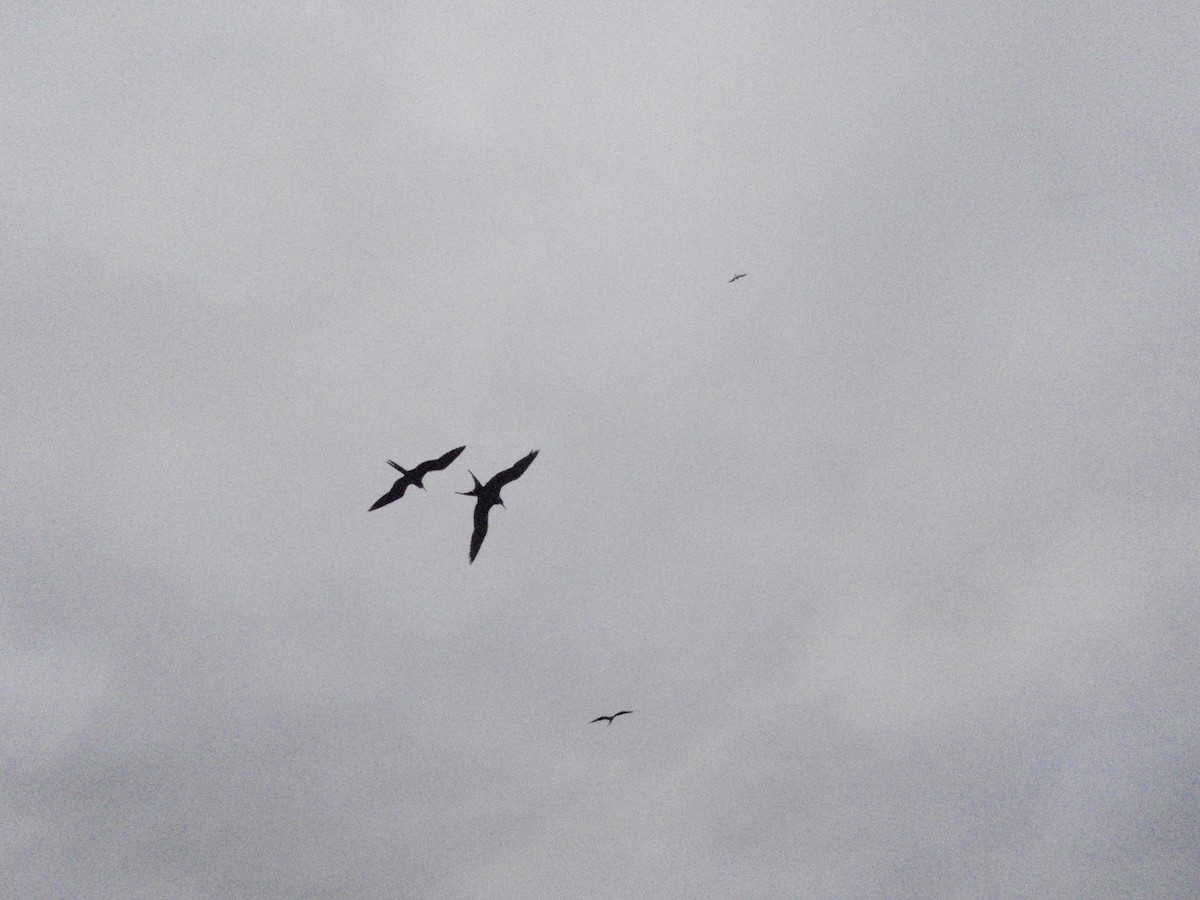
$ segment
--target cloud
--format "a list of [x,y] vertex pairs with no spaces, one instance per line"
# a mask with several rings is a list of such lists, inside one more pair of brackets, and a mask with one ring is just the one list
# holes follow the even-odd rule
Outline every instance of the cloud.
[[[17,896],[1184,896],[1197,868],[1196,486],[1196,99],[1186,17],[1167,4],[1131,11],[762,6],[754,13],[711,5],[517,7],[492,4],[196,10],[6,10],[3,244],[2,415],[0,677],[7,893]],[[471,502],[453,494],[537,448],[538,462],[507,492],[478,561],[467,566]],[[391,479],[385,460],[422,460],[465,442],[465,455],[421,492],[367,514]],[[608,728],[587,723],[617,707],[636,710]]]

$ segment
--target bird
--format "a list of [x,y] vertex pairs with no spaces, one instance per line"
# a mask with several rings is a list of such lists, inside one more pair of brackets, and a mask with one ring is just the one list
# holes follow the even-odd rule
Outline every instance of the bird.
[[481,484],[476,476],[470,472],[474,482],[474,488],[468,492],[456,492],[465,496],[473,496],[477,498],[474,513],[474,524],[470,548],[469,559],[472,564],[481,547],[487,532],[489,511],[495,505],[505,506],[499,492],[505,485],[521,476],[529,467],[538,454],[539,450],[534,450],[507,469],[496,474],[485,484]]
[[407,470],[392,460],[388,460],[388,464],[402,473],[402,477],[396,481],[390,490],[376,501],[371,507],[370,512],[401,498],[410,485],[425,490],[422,482],[425,475],[432,471],[442,470],[448,467],[465,449],[465,445],[455,448],[436,459],[423,462],[411,469]]
[[616,717],[634,712],[631,710],[623,710],[608,716],[600,716],[593,720],[588,724],[594,724],[595,722],[604,721],[610,726]]
[[746,276],[747,273],[740,273],[742,274],[737,274],[726,283],[732,283],[737,280]]

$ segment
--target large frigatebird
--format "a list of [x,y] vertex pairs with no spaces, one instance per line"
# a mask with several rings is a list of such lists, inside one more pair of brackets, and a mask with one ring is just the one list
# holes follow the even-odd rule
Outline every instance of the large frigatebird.
[[726,283],[732,283],[740,278],[745,277],[747,273],[740,273],[742,274],[737,274]]
[[404,468],[392,460],[388,460],[389,465],[402,473],[402,477],[395,482],[391,489],[371,506],[369,511],[373,511],[402,497],[409,486],[414,486],[423,490],[423,477],[430,472],[447,468],[465,449],[465,445],[449,451],[437,459],[423,462],[411,469]]
[[589,724],[593,724],[600,721],[606,721],[608,725],[611,725],[613,720],[617,717],[622,715],[632,713],[632,710],[623,710],[608,716],[600,716],[590,722]]
[[473,496],[477,498],[474,514],[474,526],[471,541],[469,558],[472,563],[476,557],[487,533],[489,511],[495,505],[505,506],[499,494],[505,485],[521,476],[531,464],[538,454],[538,450],[534,450],[510,467],[496,474],[485,484],[481,484],[476,476],[471,473],[475,486],[470,492],[457,492],[465,496]]

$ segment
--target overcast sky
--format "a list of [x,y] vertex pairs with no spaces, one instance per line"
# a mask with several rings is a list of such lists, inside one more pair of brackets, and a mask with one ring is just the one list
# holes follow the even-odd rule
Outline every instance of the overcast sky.
[[[614,3],[3,4],[0,34],[0,895],[25,898],[396,897],[430,898],[1183,897],[1200,892],[1200,17],[1193,3]],[[506,491],[478,560],[467,565],[473,501],[456,496],[536,448],[541,455]],[[394,505],[366,512],[395,477],[385,460],[411,465],[466,443],[464,455]],[[633,708],[609,727],[590,719]]]

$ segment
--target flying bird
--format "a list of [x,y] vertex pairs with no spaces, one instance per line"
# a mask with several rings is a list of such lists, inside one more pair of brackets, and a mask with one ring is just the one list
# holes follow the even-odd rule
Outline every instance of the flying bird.
[[732,283],[737,280],[747,276],[745,275],[749,273],[740,273],[742,274],[737,274],[726,283]]
[[631,710],[623,710],[609,716],[600,716],[590,722],[589,724],[594,724],[595,722],[604,721],[610,726],[616,717],[634,712]]
[[484,485],[471,473],[475,486],[470,492],[457,492],[465,496],[473,496],[477,498],[474,514],[474,526],[471,541],[469,558],[472,564],[481,547],[487,532],[489,510],[496,505],[505,506],[499,494],[504,486],[520,477],[532,463],[540,451],[534,450],[510,467],[496,474]]
[[394,461],[388,460],[390,466],[402,473],[402,477],[396,481],[390,490],[376,501],[371,507],[370,512],[401,498],[410,485],[425,490],[422,482],[425,475],[432,471],[442,470],[448,467],[465,449],[465,445],[450,451],[437,459],[423,462],[411,469],[405,469]]

